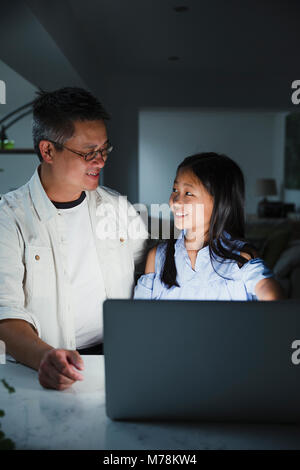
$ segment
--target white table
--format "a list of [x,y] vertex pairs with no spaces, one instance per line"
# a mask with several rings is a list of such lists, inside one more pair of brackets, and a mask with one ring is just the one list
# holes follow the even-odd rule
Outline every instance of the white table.
[[103,356],[83,356],[85,364],[84,381],[75,383],[72,387],[64,391],[47,390],[41,387],[38,381],[37,372],[23,365],[14,363],[0,364],[0,380],[4,378],[17,392],[9,394],[0,381],[0,408],[5,410],[5,415],[0,421],[6,436],[14,440],[18,449],[30,449],[103,450],[135,450],[142,449],[146,450],[213,449],[300,449],[300,427],[293,425],[278,425],[198,423],[144,423],[114,422],[107,418],[105,411],[104,367]]

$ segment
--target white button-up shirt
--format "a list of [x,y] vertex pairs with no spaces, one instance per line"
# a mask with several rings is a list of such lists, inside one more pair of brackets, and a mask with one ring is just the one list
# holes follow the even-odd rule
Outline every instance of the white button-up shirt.
[[[65,243],[66,231],[63,218],[48,197],[41,183],[37,168],[29,182],[16,190],[3,195],[0,204],[0,319],[22,319],[33,325],[41,339],[55,348],[75,349],[75,324],[70,295],[70,284],[67,274],[67,252]],[[140,262],[145,253],[145,247],[148,234],[140,217],[132,206],[125,198],[120,205],[120,194],[105,187],[99,187],[93,191],[86,191],[86,195],[93,233],[95,238],[95,244],[107,298],[132,298],[134,283],[134,264]]]

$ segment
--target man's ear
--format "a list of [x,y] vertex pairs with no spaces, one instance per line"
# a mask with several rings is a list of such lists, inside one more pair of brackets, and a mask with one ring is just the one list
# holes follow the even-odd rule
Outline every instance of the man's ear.
[[53,144],[50,142],[46,140],[41,140],[39,144],[39,146],[40,152],[44,161],[51,164],[53,160],[53,150],[54,152]]

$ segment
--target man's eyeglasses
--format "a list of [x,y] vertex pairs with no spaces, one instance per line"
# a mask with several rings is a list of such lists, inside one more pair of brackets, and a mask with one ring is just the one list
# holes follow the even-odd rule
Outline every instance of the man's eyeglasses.
[[109,155],[113,149],[113,147],[110,142],[107,142],[107,146],[104,148],[96,150],[94,150],[85,154],[79,152],[71,149],[66,146],[63,144],[47,139],[50,142],[71,152],[80,156],[86,160],[84,161],[90,161],[96,158],[99,153],[101,154],[103,160],[106,161]]

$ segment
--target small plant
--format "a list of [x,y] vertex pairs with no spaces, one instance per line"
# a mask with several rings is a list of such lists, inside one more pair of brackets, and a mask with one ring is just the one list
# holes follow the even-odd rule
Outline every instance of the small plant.
[[15,393],[15,389],[8,384],[5,379],[3,379],[1,380],[3,384],[10,394],[11,393]]
[[[0,430],[0,450],[11,450],[15,449],[15,443],[10,439],[5,437],[5,436],[4,432]],[[2,379],[1,381],[6,389],[8,390],[8,393],[15,393],[15,389],[8,384],[5,379]],[[0,410],[0,418],[4,416],[5,412],[2,410]],[[0,429],[1,427],[1,422],[0,424]]]

